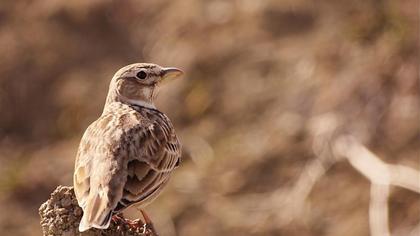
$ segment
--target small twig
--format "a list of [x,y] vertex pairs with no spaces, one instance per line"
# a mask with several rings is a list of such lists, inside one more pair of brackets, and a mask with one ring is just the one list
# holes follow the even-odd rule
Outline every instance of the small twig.
[[[336,154],[347,159],[352,166],[358,171],[372,182],[371,189],[371,195],[369,211],[370,228],[372,236],[390,236],[388,218],[388,208],[389,186],[398,186],[415,192],[420,193],[420,172],[412,168],[399,165],[388,164],[379,159],[378,157],[361,144],[352,136],[340,136],[333,144],[333,149]],[[418,228],[413,231],[418,231]]]
[[374,182],[371,186],[370,198],[369,213],[369,219],[371,234],[371,236],[390,236],[388,221],[388,207],[389,189],[389,185],[374,184]]

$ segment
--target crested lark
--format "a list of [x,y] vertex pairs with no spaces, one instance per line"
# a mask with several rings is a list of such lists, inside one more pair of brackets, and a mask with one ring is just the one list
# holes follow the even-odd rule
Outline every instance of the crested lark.
[[156,198],[168,181],[171,173],[180,163],[181,147],[172,125],[167,116],[155,108],[153,101],[156,96],[156,88],[161,81],[181,75],[182,71],[176,68],[164,68],[154,64],[137,63],[123,67],[115,74],[111,81],[108,94],[102,115],[88,127],[83,136],[77,153],[74,176],[74,189],[79,205],[83,210],[83,215],[78,230],[82,232],[92,228],[107,229],[112,216],[119,213],[126,208],[134,204],[142,207]]

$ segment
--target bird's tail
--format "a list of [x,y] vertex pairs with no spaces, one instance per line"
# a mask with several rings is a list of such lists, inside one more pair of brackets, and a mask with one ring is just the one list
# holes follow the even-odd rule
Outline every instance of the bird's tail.
[[83,232],[93,227],[93,228],[104,229],[108,228],[110,223],[112,214],[112,210],[108,206],[108,197],[102,194],[98,193],[90,193],[87,199],[85,208],[83,206],[83,216],[80,222],[79,227],[79,232]]

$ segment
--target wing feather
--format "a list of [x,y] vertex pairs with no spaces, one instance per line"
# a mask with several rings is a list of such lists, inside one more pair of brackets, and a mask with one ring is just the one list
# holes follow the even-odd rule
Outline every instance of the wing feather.
[[[136,131],[129,135],[134,141],[130,144],[135,146],[129,150],[140,151],[138,154],[134,153],[130,153],[131,160],[128,164],[128,172],[134,174],[128,178],[124,188],[123,195],[120,203],[127,207],[133,204],[142,204],[149,201],[160,192],[161,186],[166,184],[169,179],[169,175],[172,170],[176,168],[179,163],[181,152],[180,144],[170,120],[162,113],[156,110],[148,109],[142,109],[137,112],[142,117],[147,117],[151,123],[140,128],[132,129]],[[142,142],[137,142],[134,140],[142,140]]]

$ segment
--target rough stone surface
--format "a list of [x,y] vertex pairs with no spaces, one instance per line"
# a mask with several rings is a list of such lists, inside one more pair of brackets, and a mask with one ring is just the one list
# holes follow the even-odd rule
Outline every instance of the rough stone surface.
[[78,232],[78,226],[83,213],[81,208],[79,207],[73,191],[73,187],[62,186],[58,186],[55,191],[51,194],[50,199],[41,205],[39,212],[41,220],[41,225],[44,236],[57,236],[61,235],[70,236],[95,236],[122,235],[130,236],[145,235],[150,236],[157,235],[148,229],[144,234],[143,231],[142,223],[135,225],[127,220],[123,219],[118,222],[111,221],[110,227],[106,230],[92,229],[82,233]]

